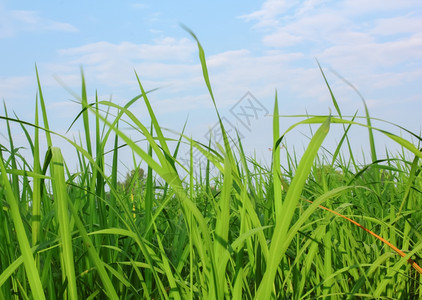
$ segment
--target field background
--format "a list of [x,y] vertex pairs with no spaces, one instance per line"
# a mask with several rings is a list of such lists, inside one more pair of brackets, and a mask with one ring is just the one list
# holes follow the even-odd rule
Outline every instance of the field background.
[[[140,299],[305,299],[327,297],[334,299],[357,298],[416,299],[422,297],[421,258],[422,249],[421,222],[421,163],[420,136],[402,128],[409,140],[372,126],[368,108],[363,119],[343,117],[336,99],[332,93],[333,115],[308,116],[280,133],[279,101],[276,93],[272,116],[273,138],[271,165],[267,166],[245,155],[239,135],[229,136],[220,117],[209,80],[204,51],[194,34],[189,32],[197,42],[204,79],[221,129],[222,143],[200,143],[183,134],[183,127],[178,139],[166,137],[166,128],[161,128],[149,100],[154,95],[146,91],[136,74],[141,94],[123,106],[104,100],[88,101],[83,72],[81,96],[76,96],[82,108],[71,124],[81,122],[84,129],[79,140],[71,140],[50,128],[40,81],[33,124],[8,114],[7,107],[2,118],[9,143],[1,145],[0,212],[0,299]],[[352,125],[366,128],[370,145],[366,164],[355,160],[348,133]],[[282,142],[294,127],[309,126],[314,129],[304,153],[299,157]],[[59,148],[53,142],[52,136],[64,140],[75,152],[79,165],[77,172],[70,171]],[[386,152],[378,159],[373,132],[378,132],[398,145],[403,151],[396,153]],[[133,169],[122,180],[118,154],[122,148],[129,148],[133,155]],[[30,158],[20,154],[23,146],[14,144],[11,124],[20,126],[32,154]],[[322,145],[333,126],[339,126],[343,132],[336,149],[325,149]],[[129,109],[134,102],[143,102],[152,121],[146,125]],[[120,129],[123,123],[140,133],[148,145],[144,147]],[[198,150],[207,161],[204,169],[194,170],[193,149]],[[190,149],[190,164],[181,164],[177,158],[182,145]],[[45,136],[49,148],[45,151],[40,150],[40,136]],[[280,164],[280,151],[284,147],[286,157],[287,164]],[[140,161],[148,166],[143,170]]]

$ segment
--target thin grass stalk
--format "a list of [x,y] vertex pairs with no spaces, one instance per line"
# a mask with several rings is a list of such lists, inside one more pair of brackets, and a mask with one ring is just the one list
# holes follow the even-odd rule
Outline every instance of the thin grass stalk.
[[273,207],[275,214],[275,219],[278,220],[281,216],[282,211],[281,208],[283,203],[282,194],[281,174],[280,159],[280,144],[281,140],[279,138],[280,135],[279,130],[279,112],[278,105],[277,90],[275,94],[275,99],[273,119],[273,141],[272,154],[273,152],[272,161],[273,159],[272,166],[273,178],[274,200],[274,207]]
[[[33,181],[32,209],[32,246],[34,246],[38,243],[39,239],[40,232],[41,210],[41,179],[35,177]],[[33,169],[35,173],[41,173],[41,167],[39,155],[40,150],[39,139],[39,131],[38,127],[39,123],[38,112],[38,96],[36,100],[35,111],[35,123],[36,127],[34,129],[34,139],[33,162]],[[40,256],[36,255],[36,263],[39,268],[39,257]]]
[[[12,169],[17,170],[17,153],[18,149],[14,147],[14,144],[11,131],[9,119],[6,119],[6,125],[9,142],[10,150],[10,158],[9,156],[10,164]],[[21,198],[20,197],[19,179],[17,174],[12,174],[11,186],[12,186],[14,194],[17,199]],[[4,109],[6,118],[8,118],[8,114],[5,102],[3,102]]]
[[47,147],[51,147],[52,146],[52,142],[51,135],[49,129],[49,125],[45,103],[41,86],[40,79],[38,72],[37,66],[35,65],[36,76],[38,88],[38,92],[41,108],[42,111],[44,128],[47,130],[45,131],[44,131],[46,135],[47,145]]
[[[118,147],[118,136],[116,133],[114,140],[113,155],[112,166],[111,177],[111,181],[110,183],[112,187],[117,188],[118,176],[118,152],[119,154]],[[116,222],[116,215],[114,210],[110,210],[109,215],[109,219],[108,223],[109,223],[111,227],[115,227],[117,225]],[[116,199],[116,195],[112,193],[110,193],[110,207],[116,207],[117,203]],[[118,123],[116,123],[116,127],[118,128]]]
[[[151,242],[152,237],[151,230],[152,222],[151,224],[152,218],[153,196],[154,190],[152,168],[148,165],[146,182],[145,189],[146,193],[145,194],[145,216],[144,233],[146,241]],[[152,288],[152,275],[150,271],[146,270],[145,274],[145,278],[147,286],[150,291]],[[149,144],[148,146],[148,154],[151,158],[153,154],[152,148]],[[151,130],[150,134],[153,135],[153,124],[151,121]]]

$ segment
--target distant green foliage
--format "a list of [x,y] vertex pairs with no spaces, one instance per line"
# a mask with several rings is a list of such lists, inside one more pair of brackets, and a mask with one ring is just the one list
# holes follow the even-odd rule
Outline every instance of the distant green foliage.
[[123,182],[119,182],[118,184],[121,189],[126,192],[131,194],[135,194],[141,192],[145,184],[145,173],[143,169],[141,168],[136,168],[127,173],[125,178]]

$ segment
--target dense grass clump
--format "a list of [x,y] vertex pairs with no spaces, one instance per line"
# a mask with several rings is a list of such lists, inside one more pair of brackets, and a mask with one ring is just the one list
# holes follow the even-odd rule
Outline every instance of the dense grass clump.
[[[421,255],[422,251],[422,212],[420,208],[422,202],[421,151],[410,142],[389,132],[373,127],[367,109],[364,124],[343,117],[334,95],[332,99],[337,115],[306,117],[280,135],[279,129],[278,101],[276,96],[273,117],[273,158],[271,166],[266,167],[245,155],[240,139],[233,148],[216,109],[216,114],[221,126],[224,143],[214,148],[191,139],[183,134],[177,139],[168,139],[155,116],[143,86],[138,78],[141,94],[122,106],[109,101],[88,102],[84,78],[82,74],[81,112],[74,121],[83,123],[85,141],[75,142],[50,130],[40,83],[33,124],[4,114],[1,134],[8,136],[9,144],[0,146],[0,299],[312,299],[322,297],[333,299],[383,298],[388,299],[422,299]],[[293,128],[305,124],[319,124],[300,160],[287,149],[287,166],[280,165],[280,147],[285,137]],[[350,151],[346,159],[339,151],[351,144],[348,133],[352,125],[366,127],[370,138],[371,162],[359,165]],[[404,153],[377,159],[373,136],[375,130],[401,145]],[[59,136],[74,148],[80,166],[76,172],[70,172],[60,150],[53,142],[52,135]],[[143,170],[135,163],[132,172],[122,179],[119,161],[123,144],[130,149],[135,157],[148,167]],[[331,126],[340,126],[344,131],[338,147],[331,152],[323,152],[321,146]],[[21,155],[22,147],[14,144],[11,128],[12,122],[20,125],[27,139],[31,157]],[[139,101],[145,103],[152,123],[147,127],[129,110],[132,104]],[[141,134],[148,143],[144,148],[118,127],[124,121]],[[208,160],[207,168],[196,176],[192,153],[195,148]],[[178,155],[180,147],[191,147],[191,164],[181,165]],[[212,100],[215,103],[208,77],[203,49],[198,43],[204,78]],[[45,136],[48,150],[42,154],[40,143],[41,135]],[[105,154],[112,157],[110,169],[106,168]],[[210,166],[216,167],[217,174],[210,176]],[[410,133],[420,142],[420,136]],[[111,117],[110,110],[118,111]]]

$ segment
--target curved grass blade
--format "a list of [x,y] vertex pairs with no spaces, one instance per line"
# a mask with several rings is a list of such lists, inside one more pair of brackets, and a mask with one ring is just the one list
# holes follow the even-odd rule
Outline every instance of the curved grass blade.
[[371,123],[371,117],[370,117],[368,108],[365,100],[363,96],[355,86],[350,82],[343,77],[338,73],[333,70],[331,71],[339,78],[352,88],[360,98],[361,99],[365,109],[366,118],[368,131],[369,135],[369,138],[371,153],[372,162],[377,161],[377,156],[376,152],[375,143],[372,126]]
[[[375,130],[385,135],[414,154],[420,158],[422,158],[422,151],[420,150],[407,140],[401,137],[387,131],[371,126],[371,129]],[[318,124],[322,123],[326,120],[327,116],[314,116],[296,123],[291,126],[286,130],[284,134],[279,140],[280,141],[285,135],[296,127],[302,124]],[[331,117],[331,124],[347,124],[358,125],[364,127],[368,127],[368,125],[362,123]]]
[[329,130],[330,124],[330,117],[328,117],[316,132],[309,144],[300,162],[288,191],[282,207],[283,218],[278,219],[275,225],[274,232],[271,240],[271,244],[266,268],[263,279],[259,287],[256,295],[256,299],[270,299],[273,288],[273,284],[278,267],[285,252],[280,250],[287,247],[284,245],[292,218],[307,178],[309,174],[315,158]]
[[184,25],[182,24],[182,28],[188,32],[194,39],[197,43],[197,45],[199,52],[199,56],[202,69],[203,73],[203,77],[208,89],[210,95],[218,118],[223,139],[224,143],[224,147],[230,161],[234,162],[232,151],[229,142],[226,131],[218,110],[212,90],[209,78],[205,55],[203,48],[194,32]]

